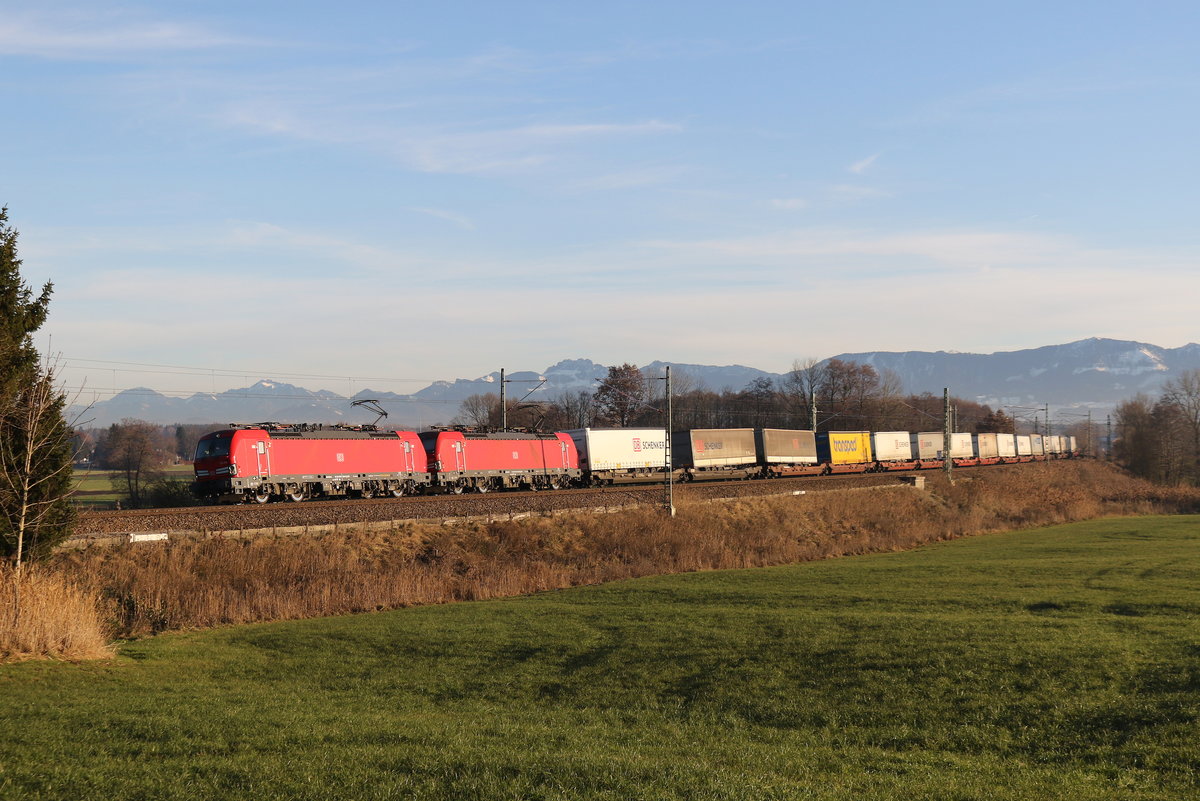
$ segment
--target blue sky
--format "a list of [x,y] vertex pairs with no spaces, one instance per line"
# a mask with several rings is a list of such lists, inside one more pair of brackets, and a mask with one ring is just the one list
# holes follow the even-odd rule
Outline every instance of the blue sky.
[[[1200,75],[1195,37],[1200,7],[1192,3],[564,3],[0,3],[0,94],[5,142],[0,197],[18,230],[27,282],[53,279],[57,290],[41,346],[64,356],[67,381],[100,390],[142,385],[177,393],[245,385],[244,377],[346,376],[329,386],[413,391],[432,379],[480,375],[502,367],[537,370],[568,356],[610,363],[666,360],[787,370],[795,359],[866,350],[1009,350],[1102,335],[1176,346],[1195,340],[1200,267],[1197,139]],[[141,370],[144,363],[196,369]]]

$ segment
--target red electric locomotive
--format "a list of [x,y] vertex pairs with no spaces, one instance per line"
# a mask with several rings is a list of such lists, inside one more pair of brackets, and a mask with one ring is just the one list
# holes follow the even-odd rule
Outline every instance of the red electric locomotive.
[[422,490],[432,483],[425,450],[416,433],[331,426],[288,425],[265,423],[209,433],[199,440],[194,463],[195,479],[193,490],[201,497],[231,501],[250,500],[261,503],[274,499],[302,500],[313,496],[340,496],[369,497],[380,493],[398,496]]
[[582,475],[574,442],[569,435],[561,433],[552,434],[507,432],[485,433],[453,430],[424,432],[419,435],[426,451],[430,467],[435,474],[434,484],[444,491],[458,493],[469,490],[479,492],[518,487],[531,490],[564,488],[578,482]]

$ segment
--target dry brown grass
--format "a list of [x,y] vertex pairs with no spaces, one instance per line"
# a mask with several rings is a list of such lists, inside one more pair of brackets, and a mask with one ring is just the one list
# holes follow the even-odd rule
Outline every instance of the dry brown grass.
[[98,597],[95,592],[85,589],[60,571],[54,572],[34,567],[18,573],[9,567],[0,567],[0,662],[15,661],[32,658],[55,658],[74,661],[107,657],[111,655]]
[[178,540],[168,544],[99,548],[60,554],[55,567],[101,594],[113,627],[121,637],[181,628],[343,614],[415,605],[501,597],[653,574],[772,565],[884,550],[898,550],[948,538],[1113,515],[1200,510],[1200,492],[1155,488],[1099,463],[1068,462],[992,468],[964,475],[951,487],[939,476],[929,476],[927,492],[900,487],[681,505],[673,520],[652,509],[605,515],[580,514],[455,526],[406,523],[384,532],[252,540]]

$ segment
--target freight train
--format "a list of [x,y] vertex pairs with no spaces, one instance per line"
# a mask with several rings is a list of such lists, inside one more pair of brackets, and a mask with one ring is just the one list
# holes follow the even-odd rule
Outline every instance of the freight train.
[[1033,461],[1077,455],[1075,437],[1001,434],[952,434],[949,454],[945,454],[943,433],[841,431],[821,432],[781,429],[696,429],[673,432],[669,438],[664,428],[589,428],[553,433],[493,432],[448,429],[422,432],[379,430],[372,426],[331,426],[266,423],[239,425],[207,434],[199,440],[195,456],[193,492],[203,499],[236,502],[302,501],[309,498],[399,496],[411,494],[481,492],[510,489],[536,490],[664,481],[669,453],[673,475],[679,481],[756,478],[939,468],[947,457],[960,466]]

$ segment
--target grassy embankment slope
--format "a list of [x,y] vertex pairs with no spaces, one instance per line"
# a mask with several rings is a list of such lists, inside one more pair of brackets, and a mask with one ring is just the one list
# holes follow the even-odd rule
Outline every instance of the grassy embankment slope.
[[0,666],[0,798],[514,798],[1175,799],[1200,795],[1199,532],[1196,517],[1109,520],[943,543],[915,550],[782,567],[649,578],[515,599],[166,635],[125,645],[117,661],[82,665],[40,663]]

